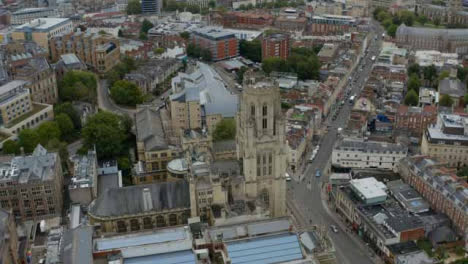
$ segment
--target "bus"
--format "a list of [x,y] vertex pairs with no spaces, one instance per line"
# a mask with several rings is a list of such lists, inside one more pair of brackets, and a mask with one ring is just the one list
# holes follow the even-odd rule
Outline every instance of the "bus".
[[355,95],[353,95],[349,98],[349,102],[350,104],[354,103],[355,97]]

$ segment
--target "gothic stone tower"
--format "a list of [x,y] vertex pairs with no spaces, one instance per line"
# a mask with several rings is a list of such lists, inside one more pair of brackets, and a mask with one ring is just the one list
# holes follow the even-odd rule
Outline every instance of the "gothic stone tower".
[[265,205],[269,207],[271,216],[275,217],[285,215],[286,211],[285,200],[285,194],[286,190],[285,183],[286,162],[287,158],[285,143],[285,120],[281,112],[280,96],[278,84],[273,80],[264,76],[257,72],[247,72],[244,78],[243,92],[240,98],[239,109],[237,116],[237,151],[238,159],[243,161],[243,171],[245,178],[245,194],[249,199],[259,198]]

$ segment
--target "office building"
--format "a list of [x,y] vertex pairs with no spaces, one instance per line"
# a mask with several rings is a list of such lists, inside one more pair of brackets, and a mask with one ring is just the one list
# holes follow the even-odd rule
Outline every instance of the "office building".
[[324,14],[319,16],[312,16],[311,20],[310,29],[312,35],[334,35],[346,33],[352,30],[357,24],[356,19],[350,16],[333,15],[329,14]]
[[53,8],[43,7],[39,7],[41,8],[27,8],[21,9],[16,11],[11,14],[11,25],[21,25],[29,22],[35,19],[46,18],[58,18],[59,16],[58,10]]
[[161,12],[162,4],[163,4],[162,0],[142,0],[141,3],[142,13],[145,14],[160,14]]
[[0,185],[0,199],[1,207],[7,209],[11,209],[14,215],[23,221],[28,220],[39,220],[56,216],[61,216],[63,203],[63,180],[62,169],[59,155],[56,153],[50,153],[40,145],[37,145],[32,154],[25,156],[15,156],[17,157],[5,156],[1,157],[0,172],[1,170]]
[[383,142],[371,141],[366,141],[355,139],[344,138],[342,141],[337,143],[333,149],[332,154],[332,166],[347,168],[377,168],[382,169],[395,170],[399,160],[407,156],[408,149],[404,145]]
[[239,52],[238,41],[233,32],[226,31],[221,28],[211,27],[204,27],[195,29],[191,33],[191,43],[201,48],[209,50],[211,54],[211,58],[213,61],[217,61],[226,59],[238,56]]
[[291,47],[290,42],[289,35],[284,33],[274,33],[267,36],[263,37],[262,42],[262,58],[263,60],[270,57],[277,57],[286,60],[289,56]]
[[460,115],[452,114],[446,114],[440,113],[437,118],[437,122],[433,125],[428,127],[424,132],[421,144],[421,154],[437,158],[446,161],[448,166],[453,167],[460,167],[468,164],[468,118]]
[[21,80],[14,80],[0,87],[0,125],[3,126],[2,131],[18,135],[20,131],[26,128],[33,128],[38,126],[44,122],[53,119],[53,110],[51,105],[36,103],[32,102],[30,93],[28,89],[28,82]]
[[11,34],[12,40],[20,40],[33,41],[46,50],[46,52],[49,52],[49,40],[53,37],[61,34],[65,34],[69,33],[73,31],[73,25],[71,20],[67,18],[38,18],[14,28],[13,32]]
[[426,105],[422,107],[413,107],[404,105],[400,105],[395,116],[394,128],[400,131],[406,131],[410,133],[410,135],[416,136],[420,138],[423,133],[428,126],[435,123],[437,119],[437,110],[436,106],[430,105]]

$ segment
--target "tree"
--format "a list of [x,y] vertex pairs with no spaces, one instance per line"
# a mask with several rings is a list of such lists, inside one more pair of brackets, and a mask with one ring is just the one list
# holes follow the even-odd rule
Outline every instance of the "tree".
[[55,116],[59,116],[61,114],[66,114],[71,120],[75,129],[80,129],[81,127],[81,120],[79,115],[75,109],[70,102],[64,102],[66,103],[59,104],[54,106],[54,110]]
[[60,139],[61,133],[60,129],[56,122],[52,121],[48,121],[43,123],[37,128],[37,133],[39,137],[40,142],[43,146],[47,145],[50,140],[53,139]]
[[400,20],[408,26],[412,26],[414,22],[415,18],[414,13],[410,11],[406,10],[402,11],[401,11],[399,15],[400,16]]
[[450,76],[450,72],[446,70],[442,71],[441,71],[438,77],[438,80],[439,82],[444,79],[449,77]]
[[210,0],[208,4],[209,7],[211,8],[215,8],[216,6],[216,1],[212,0]]
[[405,105],[412,106],[416,106],[418,103],[418,97],[417,93],[413,90],[409,90],[406,95],[404,101]]
[[40,142],[40,138],[38,134],[35,130],[29,129],[25,129],[20,132],[18,137],[19,139],[19,143],[20,147],[23,147],[25,153],[32,153],[35,148]]
[[147,39],[147,34],[144,32],[140,32],[139,35],[139,39],[142,40],[147,40],[148,38]]
[[389,26],[387,30],[387,34],[392,37],[394,38],[396,35],[396,33],[398,26],[394,24],[393,24]]
[[236,75],[237,79],[236,77],[238,83],[241,84],[242,84],[244,76],[244,74],[248,69],[247,67],[243,66],[237,71]]
[[3,143],[3,147],[2,148],[3,154],[13,154],[17,155],[20,154],[20,148],[19,144],[15,141],[11,140],[8,140]]
[[254,40],[250,41],[244,40],[240,40],[239,45],[239,51],[240,55],[255,62],[261,62],[262,58],[262,52],[261,41],[259,40]]
[[418,64],[414,63],[415,64],[411,64],[408,68],[407,72],[408,76],[410,76],[414,74],[417,76],[420,76],[420,66]]
[[391,18],[388,18],[386,19],[381,23],[383,27],[387,29],[392,25],[393,25],[393,22]]
[[441,106],[450,107],[453,105],[453,100],[449,95],[445,94],[443,95],[442,96],[439,102],[440,107]]
[[144,32],[146,35],[150,29],[154,26],[149,20],[145,19],[142,22],[140,32]]
[[200,55],[204,61],[208,61],[207,62],[212,60],[212,55],[210,50],[208,49],[202,48],[201,51]]
[[120,28],[118,31],[118,37],[123,37],[123,32]]
[[129,15],[140,14],[142,10],[141,9],[141,4],[139,0],[129,0],[126,9],[126,13]]
[[181,35],[179,36],[185,39],[187,41],[188,41],[190,37],[190,33],[186,31],[185,31],[183,32],[182,32],[178,35]]
[[432,85],[434,80],[436,79],[437,75],[437,68],[433,65],[428,66],[423,68],[423,73],[424,79],[428,81],[432,87]]
[[436,17],[433,21],[433,22],[435,26],[439,26],[441,21],[440,22],[440,18],[438,17]]
[[62,101],[73,101],[77,100],[79,101],[84,100],[92,103],[96,100],[96,96],[97,80],[94,74],[90,72],[73,70],[66,73],[63,78],[58,84],[59,96]]
[[425,15],[419,15],[417,19],[418,21],[421,25],[425,25],[429,20]]
[[118,104],[126,105],[130,106],[134,106],[143,102],[143,96],[138,86],[130,81],[125,80],[121,80],[114,83],[110,91],[111,98]]
[[61,113],[55,117],[55,121],[60,129],[61,137],[63,140],[67,141],[73,138],[75,131],[74,125],[71,119],[67,114],[63,113]]
[[391,18],[391,15],[386,11],[382,11],[378,14],[377,19],[380,23],[381,22],[385,20],[386,19]]
[[84,145],[89,149],[96,145],[96,148],[99,158],[114,158],[123,152],[125,149],[123,144],[127,136],[121,116],[106,111],[102,111],[90,117],[82,131],[82,135],[84,140]]
[[152,51],[156,54],[159,55],[163,53],[164,53],[165,49],[164,51],[164,48],[158,47],[160,48],[156,48]]
[[413,75],[410,76],[407,87],[408,87],[408,91],[411,90],[416,91],[414,92],[419,93],[419,89],[421,86],[421,82],[418,76],[413,74]]
[[236,132],[236,127],[235,120],[233,119],[223,119],[217,123],[215,129],[213,133],[213,140],[217,141],[224,140],[230,140],[235,138]]
[[280,58],[276,57],[270,57],[265,59],[264,59],[262,63],[262,67],[263,71],[267,74],[269,74],[273,71],[280,71],[281,65],[281,64],[285,64],[285,61]]
[[468,67],[463,67],[459,66],[457,69],[457,78],[461,80],[462,81],[463,81],[467,80],[468,74]]

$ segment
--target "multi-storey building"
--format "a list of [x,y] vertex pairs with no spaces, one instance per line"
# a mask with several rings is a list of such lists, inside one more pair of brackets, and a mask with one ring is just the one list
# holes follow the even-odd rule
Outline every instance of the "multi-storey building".
[[163,2],[161,1],[163,0],[142,0],[141,4],[142,12],[142,13],[147,14],[160,14]]
[[2,162],[0,168],[2,177],[0,179],[0,203],[2,208],[12,209],[14,215],[22,220],[38,220],[61,215],[63,204],[63,178],[60,158],[57,153],[50,153],[39,144],[32,154],[27,156],[15,156],[17,157],[5,156],[1,157]]
[[332,15],[325,14],[320,16],[312,16],[311,21],[310,28],[310,32],[314,35],[335,35],[339,33],[344,33],[348,32],[356,26],[356,20],[352,17],[348,16]]
[[216,71],[208,65],[203,63],[198,63],[194,72],[190,74],[180,73],[172,79],[172,94],[170,97],[170,107],[172,128],[177,135],[187,129],[197,129],[206,128],[209,132],[213,131],[217,123],[224,118],[234,118],[237,110],[238,96],[230,92],[224,84]]
[[290,46],[290,39],[288,34],[282,33],[275,33],[265,36],[262,40],[262,60],[271,57],[277,57],[286,60],[289,56],[291,47]]
[[447,114],[439,113],[436,124],[428,127],[424,132],[421,144],[421,154],[437,158],[446,161],[448,166],[455,167],[460,167],[468,164],[468,118],[466,117],[454,114]]
[[446,163],[437,158],[433,158],[425,156],[413,156],[401,160],[399,164],[399,172],[403,180],[417,190],[430,204],[433,210],[446,214],[451,219],[459,234],[467,238],[468,220],[468,215],[466,212],[466,203],[468,200],[468,195],[466,191],[468,187],[466,180],[457,177],[454,171],[446,168]]
[[14,25],[21,25],[25,23],[27,23],[35,19],[46,18],[58,18],[59,14],[57,9],[45,7],[40,7],[42,8],[26,8],[18,10],[12,13],[11,18],[11,24]]
[[204,27],[196,29],[191,32],[191,42],[197,46],[202,48],[207,49],[211,52],[211,57],[213,61],[217,61],[234,57],[238,56],[239,52],[238,47],[238,41],[233,32],[226,31],[221,28],[211,27]]
[[50,54],[52,61],[57,61],[60,57],[60,55],[71,53],[75,54],[87,65],[99,72],[106,72],[119,63],[120,59],[120,45],[118,39],[110,35],[78,31],[59,35],[52,37],[50,41]]
[[392,170],[396,169],[399,160],[407,156],[408,149],[404,145],[383,142],[358,140],[346,138],[337,143],[333,149],[332,154],[332,165],[335,166],[345,168],[376,168]]
[[28,81],[28,87],[30,91],[32,101],[40,103],[51,104],[55,104],[58,99],[58,92],[55,72],[44,57],[40,57],[38,58],[33,58],[28,61],[26,65],[17,69],[16,71],[15,78],[18,79]]
[[0,126],[3,126],[2,130],[8,133],[12,133],[18,135],[20,131],[26,128],[33,128],[46,121],[53,119],[53,110],[51,105],[41,104],[32,102],[29,90],[27,88],[28,82],[20,80],[14,80],[0,87]]
[[224,14],[220,17],[220,23],[225,27],[230,27],[251,28],[260,28],[267,27],[272,25],[274,20],[272,15],[266,13],[252,12],[243,12],[236,11],[232,12],[228,12]]
[[437,110],[436,106],[430,105],[426,105],[422,107],[409,107],[401,104],[395,116],[395,121],[394,128],[398,130],[405,130],[409,132],[413,135],[420,137],[428,126],[435,123],[437,119]]
[[151,182],[168,181],[167,166],[170,161],[179,156],[179,150],[173,145],[169,144],[168,136],[166,135],[160,111],[156,109],[156,107],[149,105],[138,105],[138,111],[135,115],[135,123],[137,139],[137,151],[139,163],[138,173],[134,174],[133,181],[134,184],[146,184]]
[[438,29],[418,27],[409,27],[403,24],[398,27],[396,34],[396,39],[399,46],[407,47],[415,50],[419,49],[432,50],[437,50],[441,52],[457,53],[461,55],[468,54],[468,29]]
[[14,29],[11,35],[12,40],[20,40],[33,41],[46,50],[46,52],[49,52],[49,42],[52,37],[62,34],[67,34],[73,31],[73,25],[71,20],[67,18],[41,18],[35,19],[29,22],[16,27]]
[[72,202],[82,204],[80,205],[86,206],[90,204],[97,196],[98,181],[97,174],[97,156],[95,150],[88,150],[87,155],[77,155],[70,159],[73,163],[73,172],[70,183],[68,187],[70,198]]
[[0,207],[0,230],[2,230],[0,238],[0,259],[5,263],[20,264],[19,249],[19,243],[15,221],[14,216],[11,212],[11,210],[7,210]]
[[307,25],[307,18],[304,16],[300,15],[296,17],[288,16],[281,16],[277,17],[274,23],[275,26],[281,30],[293,32],[295,31],[299,31],[301,32],[305,30]]

